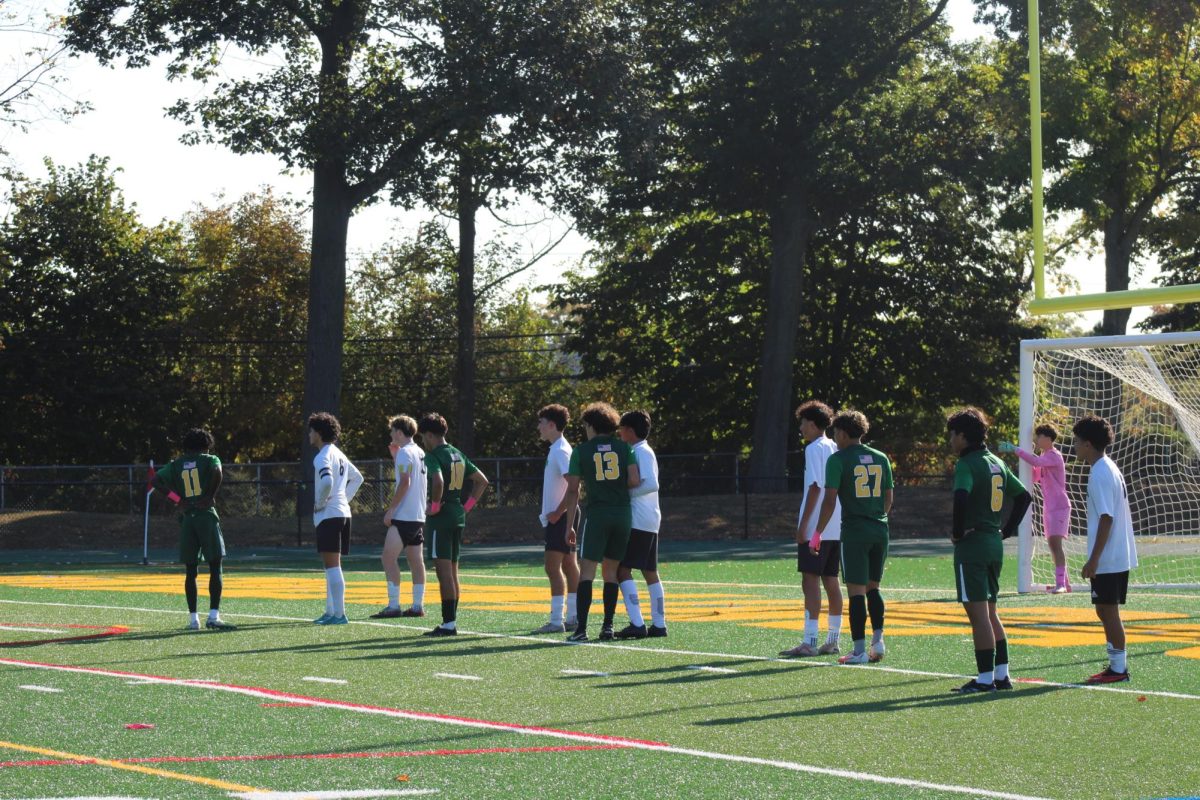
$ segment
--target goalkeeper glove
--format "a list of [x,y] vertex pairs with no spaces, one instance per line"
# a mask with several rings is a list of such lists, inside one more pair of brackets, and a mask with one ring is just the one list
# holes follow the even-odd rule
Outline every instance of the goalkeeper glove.
[[1004,441],[1005,442],[1000,442],[998,448],[1000,452],[1005,453],[1014,453],[1018,449],[1016,445],[1010,442]]

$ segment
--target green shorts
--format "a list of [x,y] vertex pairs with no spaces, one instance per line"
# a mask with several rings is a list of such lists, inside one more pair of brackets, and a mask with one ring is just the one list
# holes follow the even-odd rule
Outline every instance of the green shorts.
[[579,536],[579,557],[598,563],[606,558],[619,561],[625,557],[632,529],[632,512],[630,507],[588,509],[585,514],[582,530]]
[[974,532],[955,544],[954,567],[957,594],[959,602],[996,602],[999,590],[999,583],[1003,562],[1003,543],[999,533]]
[[187,564],[197,564],[201,553],[205,561],[211,563],[224,557],[226,553],[218,515],[215,509],[203,509],[185,510],[180,515],[180,562]]
[[888,553],[889,542],[886,536],[875,538],[846,540],[843,535],[841,550],[841,563],[844,584],[865,585],[872,582],[881,582]]
[[439,515],[428,517],[425,523],[424,534],[425,540],[429,545],[430,558],[436,560],[443,559],[457,564],[460,558],[460,554],[465,525],[461,524],[453,515]]

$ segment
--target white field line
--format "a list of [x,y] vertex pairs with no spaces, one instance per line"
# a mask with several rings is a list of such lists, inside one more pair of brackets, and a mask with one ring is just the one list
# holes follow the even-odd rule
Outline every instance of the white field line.
[[735,669],[698,665],[690,665],[685,667],[685,669],[697,671],[726,674],[737,674],[739,671]]
[[438,793],[438,789],[407,789],[403,790],[364,790],[288,792],[274,791],[252,792],[231,792],[228,796],[244,800],[350,800],[354,798],[376,798],[427,795]]
[[20,685],[18,688],[25,690],[47,693],[63,693],[62,689],[37,685]]
[[564,674],[579,676],[600,677],[610,677],[610,673],[589,670],[567,669],[563,669],[559,671]]
[[[460,634],[489,638],[545,643],[550,642],[572,647],[594,647],[643,653],[715,658],[739,661],[757,661],[789,664],[799,669],[821,668],[860,669],[897,674],[962,680],[976,675],[970,675],[889,667],[878,664],[862,665],[842,665],[831,662],[800,661],[767,656],[675,649],[596,642],[574,643],[537,636],[468,631],[460,628]],[[1200,700],[1200,694],[1195,694],[1115,687],[1110,685],[1087,686],[1082,684],[1037,680],[1020,680],[1027,685],[1037,685],[1141,696],[1151,696],[1187,700]],[[168,614],[177,614],[177,611],[137,607],[78,604],[0,599],[0,604],[10,604]],[[378,622],[353,620],[349,624],[417,631],[427,631],[428,627]],[[229,614],[236,617],[293,622],[311,622],[308,618],[273,615],[242,614]],[[115,641],[120,638],[113,636],[106,641]]]
[[484,679],[479,676],[475,676],[459,674],[438,672],[433,675],[438,678],[474,681],[480,681]]
[[0,623],[0,630],[9,631],[29,632],[50,633],[64,633],[63,629],[31,627],[26,627],[15,625]]
[[28,798],[23,800],[147,800],[144,798],[140,798],[124,796],[81,796],[77,797],[43,798]]
[[[784,761],[678,747],[667,744],[626,738],[526,726],[516,723],[504,723],[361,705],[314,697],[305,699],[317,706],[396,718],[539,736],[591,743],[609,744],[620,743],[628,748],[690,756],[709,760],[769,766],[801,773],[816,774],[864,782],[948,792],[1002,800],[1047,800],[1039,797],[952,784],[944,784]],[[278,699],[287,694],[265,689],[220,684],[202,683],[164,677],[146,676],[166,685],[204,689],[260,698]],[[116,672],[95,668],[25,662],[0,658],[0,664],[23,668],[78,673],[108,677],[129,678],[130,672]],[[265,798],[266,793],[243,793],[237,797]]]
[[321,677],[317,676],[304,676],[301,680],[312,682],[331,684],[340,684],[344,685],[349,683],[347,680]]

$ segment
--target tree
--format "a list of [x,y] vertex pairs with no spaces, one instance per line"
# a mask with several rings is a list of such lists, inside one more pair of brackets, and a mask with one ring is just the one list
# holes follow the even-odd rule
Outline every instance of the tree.
[[[1082,233],[1098,238],[1104,253],[1107,291],[1127,290],[1133,265],[1147,252],[1145,235],[1155,209],[1200,181],[1200,3],[1190,0],[1055,0],[1041,3],[1046,156],[1047,169],[1058,173],[1046,196],[1048,210],[1079,211]],[[1027,48],[1027,4],[1022,0],[988,0],[982,16],[1010,41],[1014,52]],[[1102,331],[1105,335],[1124,334],[1131,309],[1105,310]],[[1028,90],[1020,68],[1009,77],[1012,91],[1023,94]]]
[[62,169],[47,160],[49,175],[43,182],[24,178],[15,183],[9,198],[11,212],[0,224],[0,390],[8,423],[0,434],[0,449],[10,463],[119,463],[166,451],[179,419],[190,417],[189,396],[156,339],[176,335],[181,309],[177,288],[187,263],[179,228],[171,223],[146,228],[120,193],[106,160],[94,157],[82,166]]
[[61,31],[55,21],[47,15],[40,21],[32,8],[22,9],[11,7],[0,7],[0,41],[4,41],[6,51],[13,54],[0,81],[0,124],[26,130],[33,122],[46,118],[66,119],[89,109],[88,103],[71,99],[59,89],[64,77],[60,72],[61,63],[68,53],[61,39]]

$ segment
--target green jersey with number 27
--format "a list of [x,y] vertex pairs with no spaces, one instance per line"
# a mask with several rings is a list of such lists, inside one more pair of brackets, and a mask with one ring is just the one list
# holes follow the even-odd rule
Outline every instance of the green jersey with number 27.
[[842,511],[842,538],[844,542],[864,538],[888,537],[888,517],[885,507],[885,491],[893,488],[892,464],[884,453],[862,444],[855,444],[831,454],[826,465],[825,488],[836,488]]

